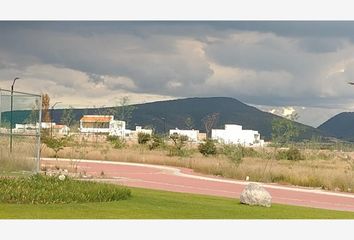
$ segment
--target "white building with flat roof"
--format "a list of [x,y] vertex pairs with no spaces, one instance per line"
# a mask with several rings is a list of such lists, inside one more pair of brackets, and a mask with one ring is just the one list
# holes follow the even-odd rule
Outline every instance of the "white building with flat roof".
[[243,130],[241,125],[231,124],[226,124],[224,129],[212,129],[212,134],[211,132],[212,139],[216,140],[221,143],[230,144],[240,144],[244,146],[263,146],[264,142],[264,141],[260,139],[260,135],[258,131],[252,130]]
[[141,133],[152,135],[153,130],[151,129],[145,129],[140,126],[136,126],[135,132],[136,134]]
[[114,116],[112,115],[84,115],[80,120],[80,132],[83,133],[110,133],[110,124],[112,120],[113,122]]
[[126,123],[125,121],[115,120],[113,115],[84,115],[80,120],[80,132],[83,133],[106,133],[110,135],[115,136],[125,137],[128,132],[126,128]]
[[111,120],[109,124],[109,135],[113,136],[126,137],[126,135],[129,135],[131,130],[126,129],[126,123],[125,121],[115,120]]
[[198,140],[199,130],[182,130],[175,128],[177,129],[173,129],[169,130],[169,135],[171,136],[173,134],[177,134],[183,136],[181,135],[187,136],[189,141],[197,142]]

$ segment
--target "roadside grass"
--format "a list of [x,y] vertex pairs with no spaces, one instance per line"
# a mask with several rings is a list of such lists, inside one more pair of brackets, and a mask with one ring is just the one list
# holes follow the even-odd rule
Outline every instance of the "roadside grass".
[[13,151],[11,154],[9,151],[9,146],[7,136],[0,136],[0,175],[11,175],[15,172],[33,172],[36,167],[36,160],[34,159],[36,152],[35,143],[35,139],[32,137],[24,137],[14,136],[13,141]]
[[3,219],[354,219],[354,212],[335,211],[311,208],[274,204],[269,208],[254,206],[241,205],[238,199],[191,194],[170,192],[136,188],[130,188],[132,192],[132,196],[128,200],[112,202],[94,203],[43,204],[0,204],[0,218]]

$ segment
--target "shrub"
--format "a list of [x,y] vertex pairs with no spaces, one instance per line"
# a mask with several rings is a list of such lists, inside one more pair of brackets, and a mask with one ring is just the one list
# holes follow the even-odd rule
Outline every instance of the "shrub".
[[212,155],[216,155],[217,153],[217,148],[214,140],[208,139],[203,143],[199,144],[198,148],[199,152],[205,156]]
[[188,140],[188,137],[184,135],[180,135],[176,133],[175,133],[171,135],[170,134],[170,139],[173,141],[174,145],[175,148],[179,150],[181,150],[186,144]]
[[0,203],[6,203],[29,204],[27,203],[38,204],[65,203],[105,202],[128,199],[131,195],[131,191],[127,188],[118,186],[113,184],[99,183],[91,181],[78,181],[67,177],[63,180],[61,180],[57,177],[51,177],[38,174],[29,177],[7,178],[0,178]]
[[164,144],[164,139],[160,136],[156,134],[155,134],[153,135],[152,135],[149,142],[148,141],[148,146],[150,150],[154,150],[155,149],[163,146]]
[[191,155],[191,152],[185,149],[184,148],[187,142],[188,138],[188,137],[184,135],[180,135],[176,133],[175,133],[171,135],[170,138],[173,142],[173,147],[172,145],[169,149],[169,156],[178,156],[183,157]]
[[240,146],[242,145],[227,144],[225,146],[224,144],[222,151],[225,156],[233,162],[237,164],[240,164],[242,161],[243,156],[244,158],[244,147]]
[[256,157],[260,155],[257,151],[250,147],[244,147],[240,146],[242,149],[243,157]]
[[138,132],[138,143],[141,144],[145,144],[151,140],[151,135],[149,134],[140,132],[139,134]]
[[124,148],[125,146],[125,140],[122,138],[118,136],[107,136],[107,140],[112,144],[114,148],[119,149]]
[[57,158],[58,156],[58,152],[64,148],[67,142],[67,138],[65,137],[58,138],[54,137],[44,137],[42,140],[44,144],[55,152],[55,153],[54,157]]
[[276,159],[294,160],[303,160],[304,158],[301,153],[299,149],[292,147],[287,150],[281,150],[277,152]]

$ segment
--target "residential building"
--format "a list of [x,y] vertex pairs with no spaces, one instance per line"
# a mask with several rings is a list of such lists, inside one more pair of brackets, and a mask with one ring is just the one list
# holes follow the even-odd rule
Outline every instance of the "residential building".
[[125,121],[115,120],[112,119],[110,122],[109,127],[109,135],[114,136],[124,137],[129,136],[131,130],[126,129],[126,123]]
[[135,132],[136,134],[141,133],[152,135],[153,130],[151,129],[144,129],[140,126],[136,126]]
[[259,132],[254,130],[243,130],[241,125],[231,124],[226,124],[224,129],[212,129],[212,139],[216,140],[219,142],[227,144],[240,144],[244,146],[263,146],[265,140],[261,140]]
[[199,134],[199,130],[181,130],[177,128],[175,129],[173,129],[169,130],[169,135],[175,134],[187,136],[189,141],[197,142],[199,140],[198,137]]
[[66,135],[68,135],[70,131],[70,128],[68,126],[64,125],[63,125],[57,124],[59,125],[54,125],[52,129],[53,130],[53,134]]
[[80,120],[80,132],[83,133],[110,133],[110,127],[114,117],[113,115],[84,115]]
[[129,135],[131,131],[131,130],[126,129],[126,123],[125,121],[115,120],[113,115],[84,115],[80,120],[80,132],[83,133],[103,133],[108,134],[112,136],[116,136],[125,137]]

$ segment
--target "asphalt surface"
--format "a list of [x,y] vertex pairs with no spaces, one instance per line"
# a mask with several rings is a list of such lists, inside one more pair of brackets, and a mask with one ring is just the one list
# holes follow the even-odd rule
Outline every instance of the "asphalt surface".
[[[85,172],[87,176],[91,176],[97,181],[101,181],[110,182],[127,186],[146,188],[179,192],[238,198],[245,186],[251,182],[245,181],[240,181],[195,173],[191,169],[165,166],[134,163],[105,161],[84,160],[75,161],[80,172]],[[328,209],[337,210],[350,211],[354,212],[354,194],[346,193],[333,192],[315,189],[296,187],[290,187],[277,184],[267,184],[259,183],[271,193],[273,203]],[[59,159],[57,163],[55,159],[43,158],[41,164],[44,165],[54,165],[58,164],[61,166],[65,165],[69,166],[74,161],[66,159]]]

